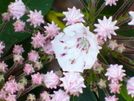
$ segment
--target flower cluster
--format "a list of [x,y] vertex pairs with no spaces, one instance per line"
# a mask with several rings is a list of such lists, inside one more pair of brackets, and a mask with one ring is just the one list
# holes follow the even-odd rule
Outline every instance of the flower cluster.
[[[7,23],[12,23],[12,27],[14,27],[14,31],[19,36],[18,32],[22,34],[26,32],[29,34],[25,42],[17,39],[21,43],[13,42],[10,47],[6,45],[8,42],[0,41],[0,84],[0,100],[5,101],[16,101],[20,98],[27,95],[24,100],[31,101],[70,101],[71,99],[75,100],[83,97],[89,91],[92,96],[96,97],[100,100],[99,96],[103,97],[103,101],[117,101],[121,99],[116,97],[120,94],[125,100],[129,101],[133,101],[134,95],[134,78],[132,75],[134,63],[132,59],[126,56],[134,53],[134,48],[128,45],[123,41],[133,41],[134,37],[124,37],[128,35],[121,34],[120,30],[132,30],[134,27],[134,11],[133,9],[134,1],[124,0],[122,5],[113,16],[109,13],[104,15],[105,11],[104,7],[110,6],[111,8],[118,5],[118,0],[104,0],[102,5],[100,7],[101,2],[97,0],[88,0],[85,5],[85,1],[81,0],[80,1],[84,8],[82,10],[75,7],[69,8],[61,14],[51,10],[51,11],[44,15],[44,11],[43,13],[42,10],[38,9],[31,10],[30,7],[26,6],[24,0],[16,0],[8,5],[8,10],[2,14],[2,20],[3,22],[0,27],[0,33],[5,31],[5,27]],[[41,92],[35,93],[34,89],[40,85],[42,89]],[[61,21],[56,17],[64,17]],[[101,96],[101,91],[105,93]],[[12,49],[12,51],[7,51],[8,49]],[[103,14],[100,12],[104,10]],[[47,6],[51,6],[48,3]],[[95,93],[91,93],[92,90]],[[127,27],[123,27],[127,25]],[[129,93],[131,96],[130,98]]]

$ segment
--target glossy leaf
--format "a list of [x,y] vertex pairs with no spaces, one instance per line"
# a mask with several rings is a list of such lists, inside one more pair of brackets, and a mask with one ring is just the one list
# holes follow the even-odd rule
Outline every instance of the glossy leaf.
[[80,94],[79,97],[77,97],[75,96],[74,98],[72,97],[71,101],[97,101],[97,100],[94,94],[90,89],[89,87],[83,89],[83,94]]
[[41,10],[43,15],[47,14],[48,12],[51,8],[54,0],[23,0],[23,2],[24,2],[26,6],[28,6],[30,10],[34,11],[36,8],[37,11]]
[[122,85],[120,92],[120,93],[122,96],[122,98],[123,96],[125,100],[128,101],[134,101],[134,100],[131,96],[127,94],[126,86],[124,85]]

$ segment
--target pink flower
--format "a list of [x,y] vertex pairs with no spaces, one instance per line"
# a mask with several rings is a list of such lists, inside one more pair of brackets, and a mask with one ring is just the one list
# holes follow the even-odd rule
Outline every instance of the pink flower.
[[0,72],[6,72],[8,65],[6,63],[5,64],[3,60],[1,63],[0,61]]
[[13,52],[14,54],[18,54],[22,55],[22,54],[24,51],[23,47],[21,46],[23,45],[14,45]]
[[115,95],[114,95],[112,96],[105,97],[105,101],[118,101],[118,97],[117,99]]
[[90,32],[88,27],[86,27],[81,23],[76,23],[78,24],[74,24],[67,27],[63,30],[63,33],[59,33],[52,42],[52,46],[59,64],[63,71],[72,71],[83,72],[84,69],[90,69],[94,64],[97,59],[97,56],[99,52],[99,48],[100,48],[98,44],[97,37],[97,36]]
[[13,61],[19,64],[22,64],[24,59],[22,56],[23,55],[15,54],[13,56]]
[[84,78],[79,74],[81,73],[73,72],[69,72],[67,73],[63,73],[65,76],[64,77],[60,79],[63,83],[59,86],[63,87],[65,87],[63,88],[67,91],[66,92],[71,94],[75,96],[79,96],[79,94],[83,92],[82,89],[83,88],[87,87],[84,85]]
[[2,14],[2,20],[5,21],[10,21],[10,19],[11,17],[9,12],[6,12]]
[[129,25],[134,25],[134,11],[129,11],[129,15],[130,14],[132,20],[127,24]]
[[23,21],[18,19],[17,21],[13,23],[13,24],[15,31],[15,32],[19,32],[24,31],[25,26],[25,22],[23,22]]
[[48,25],[43,27],[47,30],[43,32],[46,32],[44,33],[48,33],[47,34],[46,38],[50,38],[53,39],[58,33],[59,35],[59,31],[60,29],[56,23],[56,26],[53,20],[52,23],[52,24],[47,23],[47,24]]
[[[3,53],[3,51],[2,51],[5,47],[4,43],[1,41],[0,42],[0,54]],[[1,56],[2,55],[0,55],[0,56]]]
[[111,93],[115,93],[114,94],[118,93],[119,95],[120,91],[118,91],[122,88],[119,88],[123,85],[118,83],[120,82],[112,81],[109,85],[110,89],[109,87]]
[[50,99],[50,94],[45,91],[43,91],[40,95],[41,101],[49,101]]
[[127,82],[126,88],[127,87],[128,94],[131,94],[131,98],[132,96],[134,99],[134,77],[131,77]]
[[8,94],[8,95],[5,100],[8,101],[18,101],[16,99],[16,95],[12,94]]
[[70,101],[70,97],[67,93],[60,89],[59,91],[54,91],[54,95],[52,95],[52,100],[50,101]]
[[108,68],[106,73],[105,76],[108,76],[108,80],[116,81],[121,80],[122,82],[122,78],[127,74],[123,73],[126,71],[122,69],[123,67],[123,65],[119,65],[117,64],[113,65],[111,64],[109,68]]
[[28,53],[28,57],[30,61],[37,62],[40,57],[39,56],[38,52],[37,52],[33,50],[32,51]]
[[50,54],[54,54],[54,52],[52,46],[51,40],[48,39],[42,48],[44,49],[42,49],[45,53]]
[[13,19],[17,18],[18,19],[24,15],[26,10],[26,8],[23,2],[21,1],[23,0],[15,0],[15,2],[14,3],[10,3],[10,5],[8,6],[8,10],[10,13],[12,17],[13,15]]
[[31,75],[32,78],[32,82],[35,84],[42,84],[43,78],[44,76],[42,74],[38,73]]
[[45,39],[44,34],[42,34],[39,32],[36,34],[34,34],[34,37],[31,37],[32,39],[31,45],[32,44],[34,48],[38,48],[43,47],[44,43],[47,43],[45,41],[46,37]]
[[7,92],[2,89],[0,91],[0,100],[4,100],[6,98]]
[[28,75],[33,74],[31,73],[35,72],[34,67],[33,69],[32,64],[25,64],[23,71]]
[[108,20],[104,15],[103,20],[98,19],[99,24],[94,24],[95,27],[98,27],[93,31],[97,32],[97,35],[101,37],[100,38],[105,40],[106,41],[108,36],[109,39],[111,39],[111,35],[115,35],[117,34],[113,31],[119,29],[119,28],[120,27],[116,26],[115,25],[117,21],[112,22],[112,18],[111,16]]
[[62,19],[65,21],[67,21],[66,25],[70,25],[71,23],[71,25],[77,23],[85,22],[83,19],[84,15],[80,12],[80,9],[77,10],[74,6],[72,9],[70,8],[69,7],[67,12],[63,12],[64,15],[65,13],[66,18]]
[[99,36],[97,36],[97,38],[99,46],[102,46],[104,43],[104,39],[100,39],[102,38]]
[[108,5],[113,6],[111,5],[116,5],[116,1],[119,1],[117,0],[105,0],[105,5],[107,6]]
[[60,82],[60,80],[58,76],[52,71],[48,72],[46,72],[48,73],[44,75],[44,83],[47,88],[52,88],[50,89],[54,88],[57,88],[57,86]]
[[7,81],[4,86],[5,91],[10,93],[13,94],[17,92],[18,90],[18,85],[16,81],[14,80],[10,80],[12,81]]
[[108,46],[111,50],[115,50],[118,46],[117,42],[115,41],[117,40],[110,40],[108,44]]
[[37,10],[34,10],[34,12],[32,11],[30,11],[30,15],[29,13],[28,17],[31,17],[26,21],[31,22],[30,25],[34,25],[34,27],[40,26],[41,23],[44,23],[43,16],[41,15],[41,11],[37,12]]

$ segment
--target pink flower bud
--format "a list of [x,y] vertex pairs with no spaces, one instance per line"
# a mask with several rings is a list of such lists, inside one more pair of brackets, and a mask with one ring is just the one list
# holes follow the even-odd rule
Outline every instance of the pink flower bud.
[[13,19],[17,18],[18,19],[24,15],[26,10],[26,8],[23,2],[21,1],[23,0],[15,0],[15,2],[11,2],[9,6],[8,7],[8,11],[9,11],[11,16],[13,16]]

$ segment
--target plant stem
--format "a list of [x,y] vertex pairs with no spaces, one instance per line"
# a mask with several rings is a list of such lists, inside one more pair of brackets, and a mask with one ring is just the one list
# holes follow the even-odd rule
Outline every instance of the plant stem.
[[125,0],[125,2],[123,4],[113,16],[113,19],[118,19],[118,18],[121,14],[121,13],[125,7],[129,2],[131,0]]
[[103,3],[99,9],[95,14],[95,17],[97,17],[100,12],[105,8],[105,3]]

